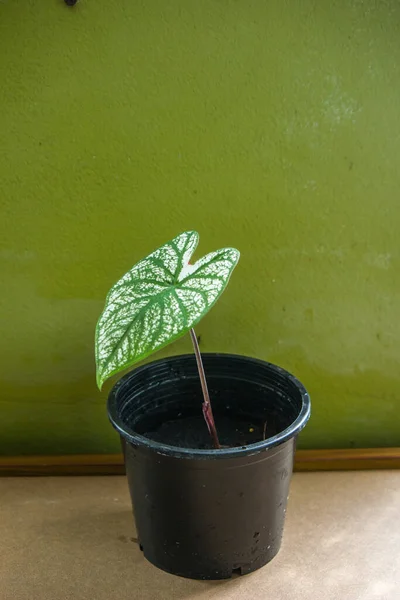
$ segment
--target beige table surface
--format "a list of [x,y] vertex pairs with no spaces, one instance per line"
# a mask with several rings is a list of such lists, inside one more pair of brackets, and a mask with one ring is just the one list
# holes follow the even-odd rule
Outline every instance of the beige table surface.
[[14,478],[0,479],[0,600],[207,600],[400,600],[400,471],[377,471],[372,472],[298,473],[293,477],[283,546],[278,556],[268,565],[256,573],[222,582],[202,582],[186,580],[166,574],[154,568],[144,560],[136,543],[130,539],[135,536],[126,482],[123,477]]

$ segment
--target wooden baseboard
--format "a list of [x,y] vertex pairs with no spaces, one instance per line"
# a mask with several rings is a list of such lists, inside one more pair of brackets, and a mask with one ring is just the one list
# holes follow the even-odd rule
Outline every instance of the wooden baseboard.
[[[111,454],[109,455],[81,455],[0,457],[0,476],[28,476],[93,475],[124,475],[123,454]],[[371,470],[376,469],[400,469],[400,448],[374,448],[370,449],[297,450],[295,464],[295,471]]]
[[346,470],[365,470],[388,469],[400,469],[400,447],[394,448],[337,449],[305,450],[298,450],[296,454],[295,465],[295,471],[323,471]]
[[27,476],[90,475],[123,475],[125,472],[122,454],[111,454],[107,455],[74,455],[52,456],[30,456],[8,457],[0,457],[0,476]]

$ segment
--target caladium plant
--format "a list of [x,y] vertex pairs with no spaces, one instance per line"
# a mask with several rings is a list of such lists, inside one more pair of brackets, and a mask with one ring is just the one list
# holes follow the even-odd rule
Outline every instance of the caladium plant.
[[233,248],[224,248],[210,253],[191,265],[190,260],[198,244],[199,234],[194,231],[188,231],[179,235],[153,252],[133,266],[111,289],[107,296],[104,310],[100,317],[96,328],[95,347],[97,382],[99,389],[109,377],[135,364],[189,332],[194,346],[204,400],[203,413],[215,447],[220,447],[214,421],[203,367],[194,327],[211,308],[223,292],[239,259],[240,252]]

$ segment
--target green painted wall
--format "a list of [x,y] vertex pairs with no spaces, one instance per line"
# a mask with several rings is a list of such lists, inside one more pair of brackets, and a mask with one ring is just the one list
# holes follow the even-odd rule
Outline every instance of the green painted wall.
[[[313,416],[301,439],[302,447],[331,447],[400,445],[399,299],[400,295],[400,165],[400,6],[397,0],[281,1],[241,0],[82,0],[71,10],[60,0],[3,0],[0,4],[0,115],[1,246],[0,451],[6,454],[118,451],[118,441],[105,416],[105,401],[109,384],[101,395],[94,384],[93,331],[108,287],[143,255],[187,227],[201,231],[201,253],[229,244],[240,248],[243,258],[224,297],[198,328],[204,351],[232,351],[268,359],[294,371],[308,387],[313,397]],[[187,339],[170,348],[175,353],[191,350]]]

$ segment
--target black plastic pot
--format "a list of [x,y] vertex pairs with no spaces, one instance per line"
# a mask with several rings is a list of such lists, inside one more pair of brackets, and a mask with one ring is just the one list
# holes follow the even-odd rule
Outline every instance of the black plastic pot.
[[110,421],[121,435],[127,475],[140,544],[146,558],[157,567],[174,574],[195,579],[224,579],[236,574],[247,574],[268,563],[277,553],[280,547],[297,435],[307,422],[310,414],[310,401],[306,390],[298,380],[280,368],[262,361],[236,355],[218,354],[203,354],[203,360],[217,427],[219,419],[228,415],[261,425],[266,422],[275,434],[250,445],[220,449],[193,449],[167,445],[144,436],[170,420],[182,419],[183,428],[187,418],[201,413],[202,394],[194,355],[187,355],[163,359],[135,369],[116,384],[109,395],[108,410]]

